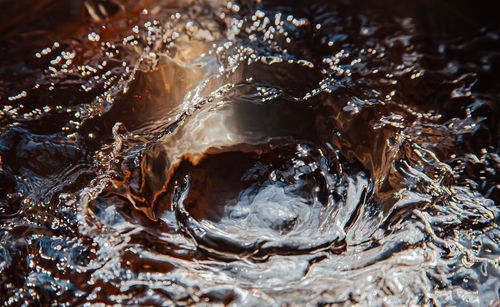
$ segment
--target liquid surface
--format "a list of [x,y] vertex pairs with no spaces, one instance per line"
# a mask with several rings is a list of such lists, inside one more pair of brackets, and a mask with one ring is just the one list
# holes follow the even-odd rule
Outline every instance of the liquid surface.
[[494,306],[500,303],[499,153],[500,25],[490,2],[442,1],[293,1],[265,0],[230,2],[214,0],[200,1],[41,0],[36,2],[0,0],[0,301],[3,306],[120,304],[129,305],[339,306],[416,305]]

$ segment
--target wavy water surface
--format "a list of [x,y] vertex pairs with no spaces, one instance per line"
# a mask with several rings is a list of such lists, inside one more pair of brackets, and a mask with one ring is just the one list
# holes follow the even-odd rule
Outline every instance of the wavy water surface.
[[360,305],[494,306],[500,302],[500,267],[498,112],[500,93],[500,26],[489,2],[454,1],[284,1],[274,0],[208,1],[45,0],[37,2],[0,0],[2,15],[0,46],[0,301],[4,305],[144,305],[327,306]]

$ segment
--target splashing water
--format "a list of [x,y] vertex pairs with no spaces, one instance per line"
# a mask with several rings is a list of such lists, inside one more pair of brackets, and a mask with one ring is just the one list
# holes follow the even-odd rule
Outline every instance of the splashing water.
[[284,305],[494,305],[500,303],[500,262],[498,121],[500,28],[486,3],[472,7],[467,2],[317,1],[136,1],[40,1],[34,6],[23,0],[14,4],[0,0],[4,12],[0,51],[0,301],[5,305],[197,305],[279,306]]

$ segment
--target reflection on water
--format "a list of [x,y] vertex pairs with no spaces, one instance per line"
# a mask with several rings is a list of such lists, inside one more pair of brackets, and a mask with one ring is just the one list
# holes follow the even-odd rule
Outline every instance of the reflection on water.
[[498,121],[500,28],[488,1],[473,4],[463,1],[271,1],[206,1],[46,0],[37,2],[1,0],[0,42],[0,294],[2,305],[78,305],[82,304],[279,306],[284,305],[494,305],[500,303],[500,262]]

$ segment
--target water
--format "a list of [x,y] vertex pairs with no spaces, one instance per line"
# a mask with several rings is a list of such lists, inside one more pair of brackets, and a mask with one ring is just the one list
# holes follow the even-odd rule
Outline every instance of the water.
[[2,12],[0,59],[0,294],[2,305],[202,305],[269,306],[294,305],[425,305],[494,306],[500,302],[499,262],[500,258],[498,121],[500,32],[496,14],[489,2],[441,1],[268,1],[46,1],[36,4],[0,2]]

